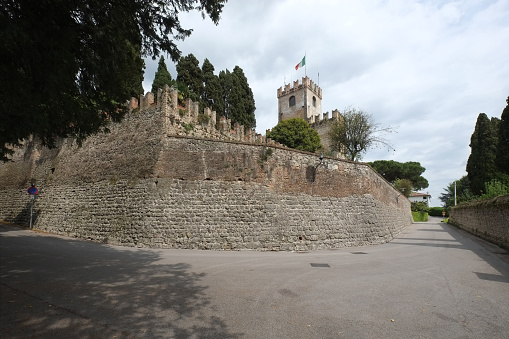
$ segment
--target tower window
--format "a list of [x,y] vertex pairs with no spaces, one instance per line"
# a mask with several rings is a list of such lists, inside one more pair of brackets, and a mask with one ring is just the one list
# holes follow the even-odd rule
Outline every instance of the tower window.
[[289,105],[290,107],[295,106],[295,96],[291,96],[289,99]]
[[312,101],[313,107],[316,107],[316,98],[317,97],[313,96]]

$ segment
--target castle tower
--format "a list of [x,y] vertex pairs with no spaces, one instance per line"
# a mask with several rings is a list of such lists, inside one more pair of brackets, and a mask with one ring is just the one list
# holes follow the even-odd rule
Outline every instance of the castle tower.
[[285,88],[281,87],[277,90],[278,104],[278,122],[292,118],[301,118],[309,122],[314,122],[315,117],[321,115],[321,110],[322,90],[307,77],[302,77],[302,83],[299,85],[299,80],[293,81],[293,87],[289,84],[285,84]]

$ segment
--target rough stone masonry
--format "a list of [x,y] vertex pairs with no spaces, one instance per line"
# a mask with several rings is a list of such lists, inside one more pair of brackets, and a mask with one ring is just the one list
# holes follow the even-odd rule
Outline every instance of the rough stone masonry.
[[[101,242],[128,246],[170,248],[241,250],[288,250],[300,251],[386,243],[411,223],[410,202],[366,164],[328,158],[321,161],[317,155],[288,149],[252,134],[239,136],[240,128],[215,130],[214,122],[199,118],[194,104],[189,101],[186,108],[178,107],[176,92],[167,88],[157,94],[158,101],[141,100],[140,109],[131,110],[124,122],[111,126],[111,133],[89,137],[80,148],[71,140],[63,140],[53,149],[44,148],[35,140],[27,140],[23,148],[17,149],[12,161],[0,164],[0,220],[25,225],[29,224],[31,200],[26,191],[34,179],[39,191],[34,203],[34,229]],[[215,113],[207,109],[204,114],[215,118]]]

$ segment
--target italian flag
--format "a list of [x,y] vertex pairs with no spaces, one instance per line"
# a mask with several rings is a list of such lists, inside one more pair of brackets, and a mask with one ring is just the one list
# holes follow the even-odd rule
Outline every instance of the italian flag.
[[295,70],[299,70],[298,69],[303,67],[304,65],[305,67],[305,56],[304,56],[301,61],[300,63],[295,66]]

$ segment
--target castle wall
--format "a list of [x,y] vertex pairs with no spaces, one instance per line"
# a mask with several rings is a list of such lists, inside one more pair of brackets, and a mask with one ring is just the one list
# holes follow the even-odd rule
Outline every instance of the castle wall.
[[[56,149],[48,150],[34,141],[17,150],[12,162],[0,164],[0,220],[29,225],[31,199],[26,192],[32,178],[36,179],[39,192],[34,204],[35,228],[48,232],[127,246],[175,248],[280,250],[306,250],[383,243],[389,241],[411,222],[410,203],[367,165],[327,158],[321,163],[316,155],[292,150],[276,145],[262,143],[259,138],[236,140],[239,130],[226,133],[206,132],[196,127],[180,136],[180,124],[171,121],[170,116],[178,112],[160,103],[147,103],[142,98],[139,112],[132,111],[123,123],[113,126],[111,133],[89,137],[81,148],[69,141],[62,141]],[[229,135],[232,139],[204,138],[201,133],[209,135]],[[184,111],[183,119],[193,114]]]

